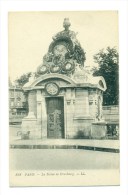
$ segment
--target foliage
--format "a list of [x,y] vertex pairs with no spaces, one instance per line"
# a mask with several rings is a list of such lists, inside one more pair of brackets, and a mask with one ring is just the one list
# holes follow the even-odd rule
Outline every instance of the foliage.
[[23,85],[29,81],[29,77],[31,76],[31,72],[29,72],[27,73],[22,75],[14,81],[18,84],[18,86],[22,87]]
[[75,60],[76,60],[78,64],[81,64],[81,66],[84,66],[84,63],[86,59],[84,50],[82,48],[80,45],[75,45],[74,52],[74,56],[73,56]]
[[94,57],[95,62],[99,64],[99,69],[95,68],[94,70],[93,68],[93,75],[96,76],[103,76],[106,82],[107,88],[108,89],[104,92],[103,99],[103,104],[106,105],[118,105],[119,101],[119,56],[117,50],[114,48],[107,47],[106,51],[103,50],[105,49],[100,50]]

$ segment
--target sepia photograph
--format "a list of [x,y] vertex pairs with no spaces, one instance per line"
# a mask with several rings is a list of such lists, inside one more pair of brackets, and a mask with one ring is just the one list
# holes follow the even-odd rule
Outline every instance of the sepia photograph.
[[9,105],[9,163],[10,187],[25,186],[120,186],[120,138],[119,115],[119,43],[118,20],[118,10],[106,11],[102,11],[40,11],[8,12],[8,65],[9,71],[8,75]]

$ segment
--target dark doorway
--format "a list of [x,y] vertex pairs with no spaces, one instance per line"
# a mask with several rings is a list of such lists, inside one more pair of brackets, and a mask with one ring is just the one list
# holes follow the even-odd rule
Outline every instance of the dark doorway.
[[64,101],[63,97],[48,97],[50,98],[46,98],[47,110],[47,137],[50,138],[64,138]]

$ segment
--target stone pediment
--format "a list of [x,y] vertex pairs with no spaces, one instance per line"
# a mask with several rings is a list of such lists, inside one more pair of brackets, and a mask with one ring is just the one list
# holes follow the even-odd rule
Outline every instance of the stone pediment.
[[55,74],[49,74],[43,75],[32,81],[32,80],[24,85],[23,89],[26,90],[32,89],[36,87],[42,87],[42,88],[44,87],[46,83],[50,82],[54,82],[54,83],[58,84],[58,86],[62,87],[75,86],[76,84],[72,79],[65,75],[58,74],[54,73]]
[[67,77],[69,76],[53,73],[55,74],[49,74],[43,75],[35,79],[33,77],[33,81],[31,78],[29,82],[24,85],[23,89],[26,90],[30,90],[36,88],[44,88],[45,84],[49,82],[51,82],[55,83],[61,88],[74,87],[72,88],[81,87],[98,88],[104,91],[106,90],[106,84],[104,78],[100,76],[98,77],[94,77],[85,73],[85,71],[81,71],[83,70],[79,71],[76,71],[78,72],[71,77],[73,78]]

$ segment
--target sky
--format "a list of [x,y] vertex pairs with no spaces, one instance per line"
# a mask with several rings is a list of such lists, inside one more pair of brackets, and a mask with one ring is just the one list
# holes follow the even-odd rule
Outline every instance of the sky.
[[63,30],[63,22],[64,18],[69,18],[71,23],[70,30],[73,30],[74,32],[78,32],[77,37],[78,41],[80,42],[82,47],[86,53],[86,57],[85,66],[90,66],[91,67],[95,65],[93,58],[93,56],[97,53],[103,48],[107,48],[108,46],[112,47],[116,47],[118,51],[118,11],[93,11],[77,12],[73,11],[67,12],[48,12],[44,11],[42,12],[9,12],[8,17],[8,48],[9,76],[12,82],[23,74],[30,72],[35,72],[37,68],[42,62],[43,57],[47,52],[49,46],[52,41],[52,37],[58,32]]

